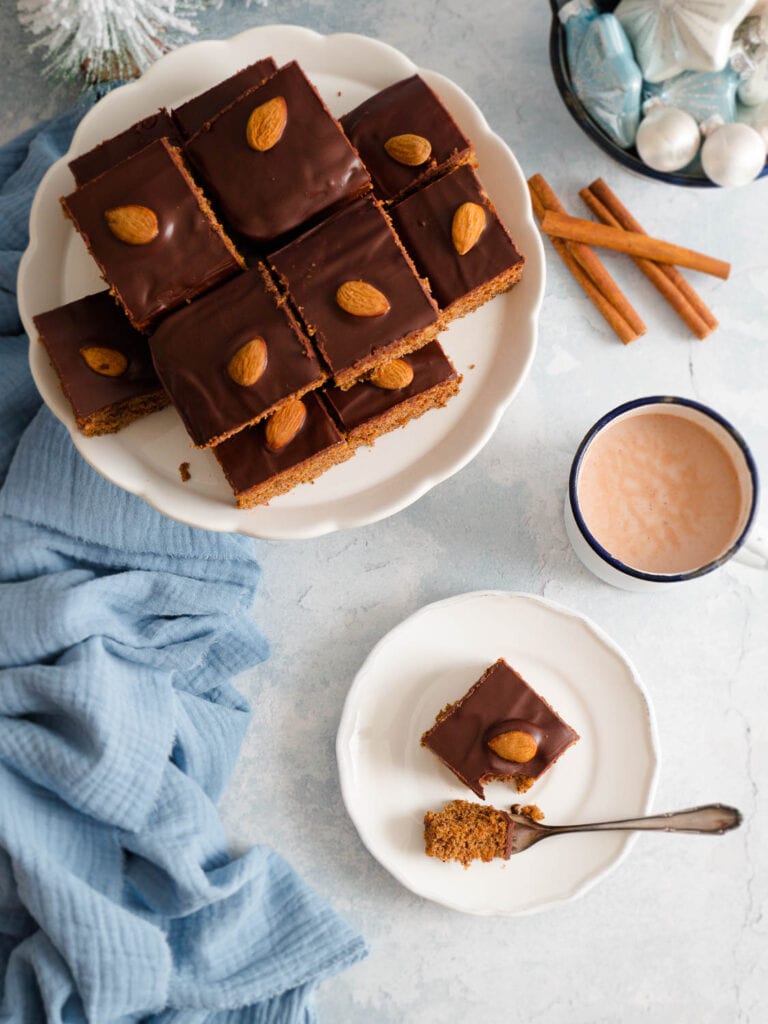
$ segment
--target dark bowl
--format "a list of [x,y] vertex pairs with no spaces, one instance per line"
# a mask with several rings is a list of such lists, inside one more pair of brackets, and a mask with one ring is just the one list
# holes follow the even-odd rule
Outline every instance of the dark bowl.
[[[606,153],[629,170],[641,175],[658,181],[681,186],[705,188],[719,188],[698,169],[669,172],[656,171],[642,162],[635,148],[623,149],[610,139],[588,113],[573,89],[568,65],[565,28],[560,21],[558,13],[561,3],[556,0],[550,0],[553,16],[550,34],[550,61],[557,88],[570,114],[583,131]],[[601,11],[610,13],[617,5],[617,0],[597,4]],[[768,174],[768,163],[761,172],[760,178]]]

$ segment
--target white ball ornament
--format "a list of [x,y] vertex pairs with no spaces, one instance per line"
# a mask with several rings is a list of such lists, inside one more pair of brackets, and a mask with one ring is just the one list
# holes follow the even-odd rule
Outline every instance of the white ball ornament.
[[695,120],[689,113],[674,107],[654,107],[648,112],[638,128],[635,144],[641,159],[648,166],[657,171],[668,172],[679,170],[691,162],[697,154],[701,140],[699,128]]
[[748,125],[740,123],[720,125],[706,138],[701,151],[701,161],[704,172],[708,178],[716,184],[723,187],[735,187],[745,185],[757,178],[765,165],[766,159],[766,145],[760,133]]

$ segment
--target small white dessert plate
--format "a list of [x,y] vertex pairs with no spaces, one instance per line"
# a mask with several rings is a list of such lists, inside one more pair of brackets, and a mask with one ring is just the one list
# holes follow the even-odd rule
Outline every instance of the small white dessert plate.
[[[24,327],[30,337],[30,368],[45,402],[69,430],[77,449],[100,474],[174,518],[194,526],[273,539],[306,538],[377,521],[402,509],[468,463],[490,438],[501,416],[524,381],[535,352],[538,313],[544,290],[544,257],[540,237],[532,219],[525,177],[511,150],[489,127],[479,109],[460,88],[438,73],[421,70],[395,48],[352,33],[326,36],[292,25],[254,28],[228,40],[196,42],[164,56],[140,79],[110,93],[89,112],[78,127],[69,154],[50,168],[38,190],[30,216],[30,242],[19,271],[18,300]],[[312,486],[305,485],[261,508],[240,511],[211,452],[193,450],[176,412],[169,408],[137,422],[117,434],[93,438],[81,436],[45,352],[37,340],[31,316],[105,287],[79,236],[63,217],[58,199],[75,187],[66,161],[163,106],[173,107],[259,58],[272,54],[279,64],[297,59],[337,117],[380,89],[418,71],[438,93],[476,147],[480,177],[527,261],[522,281],[513,290],[452,325],[440,340],[464,377],[461,393],[446,406],[383,438],[350,461],[329,471]],[[191,479],[183,484],[178,473],[181,462],[189,462]]]
[[424,855],[423,814],[453,799],[478,799],[419,741],[441,708],[461,697],[493,661],[503,656],[580,735],[580,740],[523,796],[511,784],[493,783],[485,787],[487,803],[505,810],[514,802],[539,804],[551,824],[620,819],[649,812],[658,773],[656,730],[648,696],[633,666],[615,643],[586,618],[538,596],[483,590],[425,606],[386,635],[371,652],[348,694],[336,742],[343,799],[366,848],[400,883],[418,895],[462,912],[486,915],[516,915],[534,912],[581,896],[621,861],[636,838],[632,833],[581,834],[554,838],[507,861],[475,862],[466,869]]

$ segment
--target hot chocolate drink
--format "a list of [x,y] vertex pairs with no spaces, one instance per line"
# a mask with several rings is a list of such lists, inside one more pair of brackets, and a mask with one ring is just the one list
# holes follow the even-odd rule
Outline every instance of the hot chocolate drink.
[[734,459],[713,432],[699,421],[657,405],[628,413],[610,423],[595,436],[584,455],[578,477],[578,499],[585,525],[597,542],[623,564],[648,573],[664,575],[691,572],[718,559],[738,540],[747,519],[747,500]]

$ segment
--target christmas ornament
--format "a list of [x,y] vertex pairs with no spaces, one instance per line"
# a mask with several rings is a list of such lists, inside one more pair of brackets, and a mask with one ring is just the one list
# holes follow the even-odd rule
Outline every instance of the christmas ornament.
[[737,120],[750,126],[756,130],[762,137],[768,148],[768,101],[758,106],[742,107],[737,107]]
[[559,18],[565,29],[566,39],[566,50],[569,68],[574,68],[580,47],[590,23],[597,17],[598,13],[592,0],[568,0],[559,11]]
[[752,65],[748,73],[745,73],[738,90],[738,98],[744,105],[756,106],[768,100],[768,49],[762,59]]
[[726,122],[735,121],[736,107],[736,94],[740,79],[736,71],[730,67],[720,72],[684,72],[661,83],[645,83],[643,91],[644,104],[650,100],[686,111],[699,123],[716,113]]
[[669,172],[679,170],[688,165],[697,154],[701,140],[698,124],[688,112],[672,107],[657,106],[650,109],[639,126],[635,141],[636,147],[641,158],[646,165],[658,171]]
[[587,26],[573,65],[570,69],[574,90],[590,115],[612,140],[625,149],[633,143],[640,115],[640,104],[642,85],[642,74],[635,60],[627,37],[616,18],[608,14],[595,18]]
[[202,0],[17,0],[19,21],[37,38],[30,48],[44,47],[46,51],[46,71],[54,77],[70,80],[84,77],[87,83],[136,76],[166,51],[197,30],[188,18],[203,9]]
[[726,66],[735,30],[753,5],[753,0],[621,0],[614,13],[621,22],[632,44],[645,77],[649,82],[660,82],[685,70],[704,71],[720,71]]
[[759,15],[746,18],[739,27],[735,36],[731,62],[740,74],[741,82],[738,92],[739,101],[747,105],[757,105],[768,100],[768,8]]
[[766,145],[760,133],[748,125],[742,123],[726,124],[718,123],[718,119],[711,118],[712,125],[703,124],[702,129],[707,136],[701,150],[701,162],[705,174],[714,183],[724,187],[733,187],[747,184],[759,176],[766,162]]

